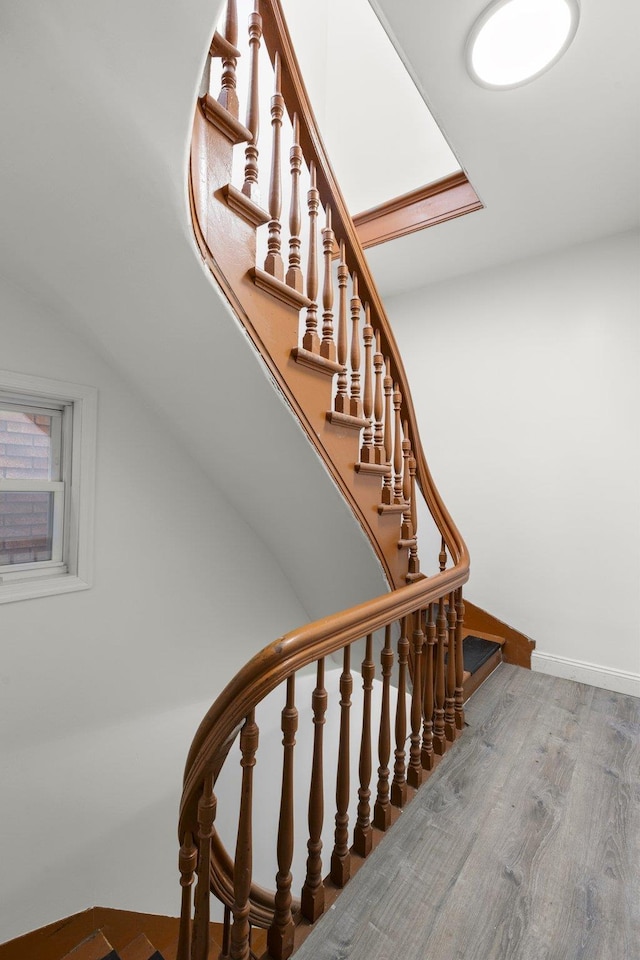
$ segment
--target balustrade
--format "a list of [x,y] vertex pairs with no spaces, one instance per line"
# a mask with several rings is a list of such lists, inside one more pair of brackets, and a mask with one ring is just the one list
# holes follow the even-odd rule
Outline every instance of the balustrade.
[[[403,365],[352,223],[335,184],[300,83],[278,0],[256,0],[248,21],[248,38],[239,37],[236,3],[229,3],[221,32],[214,37],[203,82],[208,95],[211,56],[222,62],[219,106],[236,118],[236,131],[245,136],[242,192],[267,245],[263,274],[286,303],[302,311],[301,355],[328,376],[327,419],[354,440],[350,466],[365,474],[367,489],[377,489],[378,503],[365,515],[379,521],[402,575],[392,585],[409,584],[360,607],[324,618],[271,644],[242,670],[212,707],[194,741],[188,761],[181,812],[179,861],[182,907],[177,960],[207,960],[210,890],[226,905],[223,958],[249,960],[252,923],[267,929],[269,955],[284,960],[292,954],[299,921],[315,922],[351,875],[353,854],[365,858],[464,726],[462,585],[468,577],[466,550],[432,483],[422,450]],[[260,830],[274,837],[274,891],[259,888],[253,881],[254,778],[258,746],[256,710],[265,696],[282,684],[286,687],[282,715],[282,780],[277,811],[260,806]],[[216,782],[225,759],[240,744],[240,791],[235,854],[229,857],[216,830]],[[442,539],[437,569],[429,579],[421,572],[418,551],[418,501],[422,492]],[[302,787],[294,758],[297,738],[312,757],[302,852],[306,850],[306,870],[296,875],[295,852],[301,825],[294,821],[295,797]],[[273,90],[269,106],[262,106],[271,123],[270,165],[267,150],[259,155],[261,49],[266,49],[274,68],[263,84]],[[326,720],[329,700],[326,657],[342,655],[338,695],[339,735],[329,743]],[[359,754],[351,770],[350,721],[354,697],[363,698]],[[315,664],[315,687],[306,705],[296,684],[298,669]],[[326,755],[336,758],[335,807],[329,816],[325,770]],[[350,651],[364,642],[360,684],[355,690]],[[260,211],[260,161],[269,171],[267,211]],[[374,636],[384,629],[379,678],[375,675]],[[237,121],[242,83],[247,87],[246,130]],[[323,863],[325,808],[334,843]],[[289,168],[283,182],[282,152],[289,141]],[[286,349],[286,362],[297,359],[294,341]],[[357,801],[357,813],[350,831],[349,807]],[[372,783],[375,740],[377,744],[377,776]],[[374,712],[376,686],[380,688],[379,714]],[[312,724],[302,725],[310,707]],[[299,902],[291,893],[301,888]]]

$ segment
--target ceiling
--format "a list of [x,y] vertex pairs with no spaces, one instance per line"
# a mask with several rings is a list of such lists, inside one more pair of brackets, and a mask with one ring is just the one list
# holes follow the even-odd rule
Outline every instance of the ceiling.
[[529,85],[497,92],[477,86],[466,72],[463,52],[467,34],[488,0],[464,0],[454,3],[431,0],[370,0],[486,209],[368,250],[367,256],[383,296],[512,260],[525,258],[603,236],[637,228],[640,222],[640,6],[633,0],[582,0],[579,30],[568,52],[553,68]]

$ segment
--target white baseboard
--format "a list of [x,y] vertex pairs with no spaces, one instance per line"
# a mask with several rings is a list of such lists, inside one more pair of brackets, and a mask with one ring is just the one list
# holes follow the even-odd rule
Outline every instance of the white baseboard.
[[563,679],[568,679],[640,698],[640,674],[617,670],[594,664],[536,651],[531,655],[531,667],[533,671],[539,672]]

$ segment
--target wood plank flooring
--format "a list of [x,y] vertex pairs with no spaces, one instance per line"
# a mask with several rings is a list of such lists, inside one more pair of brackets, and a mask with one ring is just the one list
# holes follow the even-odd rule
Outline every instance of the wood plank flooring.
[[605,960],[640,960],[640,700],[503,664],[467,704],[468,731],[421,790],[405,813],[296,953],[295,960]]

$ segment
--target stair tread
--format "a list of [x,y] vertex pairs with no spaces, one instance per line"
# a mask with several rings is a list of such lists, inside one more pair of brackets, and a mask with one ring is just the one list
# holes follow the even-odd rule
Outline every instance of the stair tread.
[[117,955],[110,943],[104,936],[100,930],[97,930],[84,940],[78,944],[61,959],[64,960],[108,960],[117,960]]
[[463,639],[464,667],[473,675],[484,663],[486,663],[501,646],[497,641],[490,641],[474,635],[469,635]]
[[142,933],[119,952],[120,960],[163,960],[162,955],[156,949],[144,933]]

